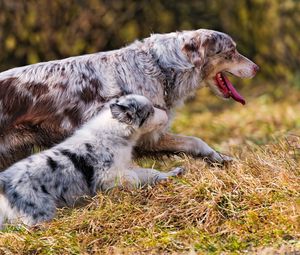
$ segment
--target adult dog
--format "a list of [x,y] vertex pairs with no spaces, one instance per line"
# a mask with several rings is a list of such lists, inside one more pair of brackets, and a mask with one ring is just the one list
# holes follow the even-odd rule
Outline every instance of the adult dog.
[[187,31],[164,34],[156,34],[118,50],[98,53],[42,63],[11,69],[0,74],[0,169],[4,169],[15,161],[28,155],[31,151],[33,146],[49,147],[61,141],[72,133],[80,124],[85,122],[102,109],[105,102],[112,98],[131,93],[143,95],[150,99],[156,107],[166,110],[169,117],[169,122],[163,131],[146,134],[139,140],[139,151],[150,151],[174,153],[183,152],[196,157],[205,157],[214,162],[223,163],[231,158],[222,155],[215,151],[199,138],[171,134],[167,132],[174,110],[178,106],[191,94],[198,88],[208,85],[216,94],[224,98],[232,98],[244,104],[244,100],[234,88],[225,75],[226,71],[240,78],[251,78],[257,73],[258,66],[237,52],[233,39],[224,33],[210,30],[201,29],[193,31]]

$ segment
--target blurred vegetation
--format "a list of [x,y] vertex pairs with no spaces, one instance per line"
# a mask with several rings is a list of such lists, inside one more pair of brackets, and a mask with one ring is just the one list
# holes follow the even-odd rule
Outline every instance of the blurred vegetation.
[[[222,170],[199,161],[184,157],[159,160],[149,159],[139,162],[145,167],[153,167],[164,170],[180,164],[187,169],[186,175],[151,189],[130,191],[117,190],[109,194],[99,194],[90,205],[82,208],[60,210],[56,220],[29,229],[21,226],[11,227],[0,233],[0,254],[164,254],[168,253],[237,254],[250,252],[254,254],[298,254],[300,249],[300,146],[299,90],[300,86],[300,0],[242,0],[236,1],[214,0],[166,1],[85,0],[0,0],[0,70],[18,66],[76,55],[118,48],[131,42],[148,36],[152,33],[160,33],[186,29],[209,28],[229,33],[237,42],[240,51],[261,66],[260,74],[253,80],[256,84],[247,95],[247,107],[243,107],[232,100],[224,101],[212,96],[205,90],[198,91],[197,98],[181,110],[174,121],[173,131],[190,135],[199,136],[218,150],[235,157],[237,161]],[[272,80],[277,82],[265,82],[265,79]]]
[[222,31],[228,33],[237,41],[239,50],[263,67],[260,77],[265,78],[292,80],[296,84],[300,83],[300,73],[298,67],[300,63],[300,14],[300,1],[294,0],[250,0],[228,1],[221,0],[157,1],[91,0],[75,0],[71,1],[59,0],[45,0],[41,1],[33,0],[0,0],[0,71],[13,67],[76,55],[118,48],[131,42],[137,38],[147,37],[151,33],[159,33],[187,29],[208,28]]

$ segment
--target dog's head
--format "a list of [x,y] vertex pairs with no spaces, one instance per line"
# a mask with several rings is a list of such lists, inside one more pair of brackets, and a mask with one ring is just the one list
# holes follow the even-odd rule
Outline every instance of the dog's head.
[[200,70],[202,81],[206,82],[211,89],[219,96],[226,98],[231,97],[240,103],[245,104],[245,101],[239,93],[238,93],[225,74],[228,73],[241,78],[251,78],[255,75],[259,68],[256,64],[251,61],[237,51],[235,43],[231,37],[223,33],[211,30],[200,29],[195,31],[188,31],[180,33],[182,51],[194,68],[199,68]]
[[140,134],[144,134],[163,127],[168,123],[168,117],[165,111],[154,107],[150,100],[143,96],[131,94],[131,95],[122,96],[116,100],[116,102],[110,104],[110,107],[113,118],[132,127],[133,129],[138,130]]

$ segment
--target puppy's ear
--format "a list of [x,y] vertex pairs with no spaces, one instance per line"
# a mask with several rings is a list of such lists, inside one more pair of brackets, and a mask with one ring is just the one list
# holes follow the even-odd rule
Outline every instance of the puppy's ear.
[[111,112],[113,117],[121,122],[123,122],[127,124],[131,124],[133,123],[134,115],[133,113],[128,106],[119,104],[118,103],[114,103],[110,105]]
[[200,38],[196,36],[196,37],[191,38],[184,43],[182,50],[188,57],[191,63],[196,67],[200,67],[203,65],[204,61],[204,53],[201,48],[201,43]]

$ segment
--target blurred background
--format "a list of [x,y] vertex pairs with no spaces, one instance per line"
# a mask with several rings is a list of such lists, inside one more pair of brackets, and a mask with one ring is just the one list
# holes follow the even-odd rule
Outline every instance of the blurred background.
[[222,31],[231,35],[238,44],[239,51],[253,60],[262,67],[258,78],[272,80],[288,80],[290,85],[300,86],[300,73],[299,69],[300,61],[300,0],[241,0],[237,1],[205,0],[176,1],[170,0],[158,1],[94,0],[75,0],[71,1],[61,0],[0,0],[0,71],[18,66],[76,55],[119,48],[137,39],[147,37],[152,33],[162,33],[180,30],[207,28]]

